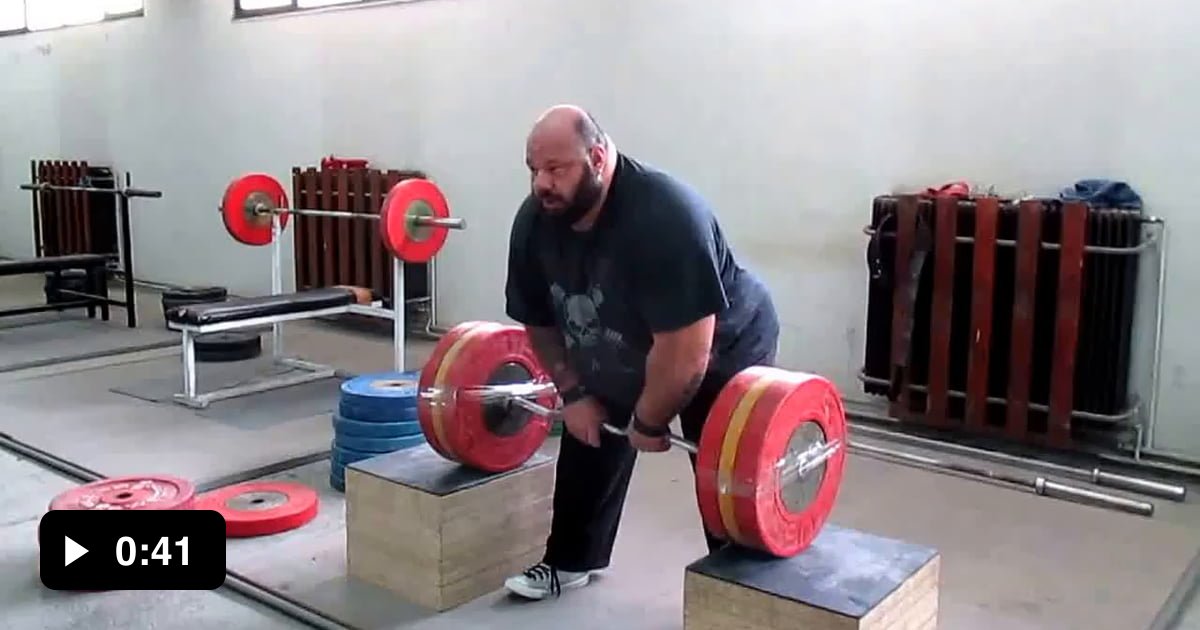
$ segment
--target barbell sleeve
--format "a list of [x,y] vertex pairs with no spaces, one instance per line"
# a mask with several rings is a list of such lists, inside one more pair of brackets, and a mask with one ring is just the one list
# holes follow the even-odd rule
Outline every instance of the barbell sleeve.
[[1035,482],[1035,492],[1040,495],[1086,503],[1148,517],[1153,516],[1154,506],[1150,503],[1102,493],[1087,489],[1074,487],[1038,477]]
[[1152,496],[1157,496],[1176,501],[1183,501],[1186,497],[1186,488],[1182,486],[1163,483],[1150,480],[1106,472],[1096,468],[1092,470],[1091,480],[1101,486],[1135,492]]
[[465,229],[466,223],[464,219],[460,218],[447,218],[419,216],[413,219],[414,223],[420,226],[437,227],[448,229]]

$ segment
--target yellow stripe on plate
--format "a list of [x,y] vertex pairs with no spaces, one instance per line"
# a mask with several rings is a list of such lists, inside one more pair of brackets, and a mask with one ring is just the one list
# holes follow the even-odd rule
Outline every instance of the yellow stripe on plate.
[[722,522],[732,541],[744,543],[736,520],[734,499],[736,495],[743,493],[748,489],[735,487],[733,473],[739,447],[740,439],[756,403],[774,381],[770,373],[765,373],[758,377],[739,401],[733,412],[723,440],[718,466],[718,505]]
[[[474,327],[456,339],[449,350],[444,354],[436,372],[433,387],[439,394],[444,395],[448,393],[454,394],[457,392],[446,392],[444,384],[447,376],[458,356],[466,346],[486,330],[494,330],[493,324],[483,323]],[[446,440],[446,431],[443,419],[443,410],[448,402],[437,400],[431,406],[431,418],[435,434],[438,442],[448,455],[457,457],[457,454],[451,444]]]

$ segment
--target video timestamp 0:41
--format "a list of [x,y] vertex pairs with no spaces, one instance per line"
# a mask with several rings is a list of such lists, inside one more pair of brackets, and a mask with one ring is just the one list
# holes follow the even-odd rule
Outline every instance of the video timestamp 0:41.
[[56,590],[212,590],[224,585],[226,554],[226,526],[224,517],[214,510],[50,510],[39,522],[40,576],[45,587]]

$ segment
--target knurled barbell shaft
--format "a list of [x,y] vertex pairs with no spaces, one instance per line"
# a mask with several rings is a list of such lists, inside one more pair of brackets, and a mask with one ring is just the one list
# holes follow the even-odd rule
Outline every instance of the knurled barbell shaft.
[[103,193],[121,195],[128,197],[162,198],[162,192],[158,191],[133,188],[120,188],[114,189],[85,186],[60,185],[45,183],[38,183],[36,184],[20,184],[20,189],[34,191],[71,191]]
[[[265,214],[275,213],[280,214],[286,213],[304,216],[316,216],[336,218],[353,219],[380,220],[380,214],[299,208],[294,209],[282,208],[271,208],[261,204],[255,208],[255,212]],[[426,216],[414,216],[409,219],[416,225],[431,227],[439,227],[447,229],[466,229],[465,219],[459,218],[449,218]]]
[[[509,400],[513,404],[540,415],[552,416],[561,415],[561,409],[551,409],[535,402],[518,396],[512,396]],[[671,445],[678,447],[692,454],[698,454],[698,447],[693,443],[673,433],[668,432],[667,438]],[[601,424],[602,428],[608,432],[616,435],[627,436],[627,432],[606,422]]]

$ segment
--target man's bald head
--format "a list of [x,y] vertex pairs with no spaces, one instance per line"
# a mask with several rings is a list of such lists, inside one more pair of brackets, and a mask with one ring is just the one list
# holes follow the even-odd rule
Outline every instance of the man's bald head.
[[574,224],[600,202],[604,192],[610,158],[610,143],[605,133],[590,113],[575,105],[558,105],[546,110],[536,121],[528,137],[526,151],[526,162],[531,174],[531,192],[541,203],[543,212]]
[[606,144],[606,135],[592,114],[580,107],[573,105],[559,105],[547,109],[535,122],[529,138],[531,143],[536,140],[546,142],[568,142],[572,140],[579,142],[584,151]]

